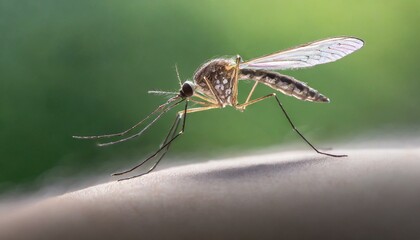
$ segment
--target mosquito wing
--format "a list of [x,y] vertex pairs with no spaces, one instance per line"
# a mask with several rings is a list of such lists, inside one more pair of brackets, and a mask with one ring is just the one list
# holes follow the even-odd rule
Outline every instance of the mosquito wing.
[[350,37],[337,37],[335,38],[331,38],[310,43],[286,50],[271,54],[244,62],[240,64],[240,69],[256,69],[279,70],[303,68],[315,66],[315,65],[333,62],[361,48],[365,44],[361,39]]

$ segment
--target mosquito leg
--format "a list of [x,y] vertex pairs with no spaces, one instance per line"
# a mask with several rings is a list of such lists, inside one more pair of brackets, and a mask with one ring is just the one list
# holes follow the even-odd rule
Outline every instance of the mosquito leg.
[[145,172],[138,175],[133,176],[125,178],[120,179],[117,181],[121,181],[139,177],[147,174],[153,171],[157,166],[166,154],[168,152],[169,148],[171,145],[171,143],[168,143],[169,137],[170,135],[172,140],[175,136],[178,129],[180,122],[181,116],[182,115],[178,114],[176,119],[169,132],[164,141],[160,146],[161,147],[165,145],[166,145],[166,148],[164,148],[162,153],[161,155],[155,163]]
[[243,108],[268,98],[271,97],[275,97],[276,100],[279,106],[290,124],[295,132],[314,150],[318,153],[321,154],[333,157],[347,157],[347,155],[339,155],[331,154],[320,151],[309,142],[300,132],[295,126],[291,120],[289,116],[278,98],[275,93],[273,93],[268,95],[267,95],[253,100],[243,104],[236,106],[240,109],[244,109]]
[[72,136],[73,138],[80,139],[92,139],[107,138],[119,136],[122,136],[126,134],[140,125],[154,114],[159,111],[163,110],[163,111],[167,110],[165,108],[170,102],[168,101],[167,103],[163,104],[158,107],[152,112],[142,120],[134,125],[128,129],[124,131],[118,133],[101,135],[91,136]]
[[239,67],[241,59],[242,58],[238,55],[237,54],[236,61],[235,70],[232,83],[232,99],[231,101],[233,106],[236,107],[237,103],[238,89],[238,85]]
[[[250,101],[251,97],[257,86],[259,82],[257,81],[255,81],[255,83],[252,88],[244,104],[246,104]],[[246,106],[244,106],[243,109],[244,111],[246,108]]]
[[343,154],[339,154],[339,155],[322,152],[320,151],[311,144],[300,132],[295,126],[291,120],[283,106],[277,96],[274,93],[274,96],[279,106],[286,117],[288,121],[292,127],[301,138],[314,150],[318,153],[321,154],[333,157],[347,157],[347,155]]
[[[162,153],[162,154],[159,158],[148,171],[142,174],[133,177],[139,177],[143,175],[147,174],[154,170],[159,163],[161,161],[168,151],[171,145],[172,144],[168,144],[167,146]],[[178,120],[180,119],[178,116],[177,120],[178,119],[177,123],[175,127],[172,132],[171,139],[174,138],[178,129],[180,121]],[[165,145],[167,143],[169,135],[168,135],[163,144],[161,145]]]
[[115,144],[126,141],[132,139],[141,135],[152,125],[164,114],[171,109],[176,106],[180,103],[186,99],[182,99],[182,100],[175,103],[165,109],[160,113],[147,125],[139,132],[128,137],[115,141],[105,143],[101,143],[97,145],[99,146],[106,146]]
[[254,99],[250,101],[246,102],[242,104],[240,104],[235,107],[236,109],[241,111],[245,109],[248,106],[254,104],[270,97],[276,96],[275,95],[275,93],[273,93],[262,97],[260,97],[256,99]]
[[197,112],[204,111],[212,109],[221,108],[219,105],[211,105],[207,106],[194,108],[191,108],[187,110],[187,113],[192,113]]
[[[142,162],[132,168],[125,171],[112,174],[113,176],[122,175],[130,172],[140,167],[145,163],[156,156],[160,151],[165,150],[156,162],[147,172],[134,176],[126,178],[120,179],[118,180],[120,181],[135,178],[149,173],[154,170],[160,161],[166,154],[172,142],[178,137],[184,133],[186,120],[186,115],[189,113],[208,110],[220,107],[217,105],[187,109],[187,103],[184,111],[178,112],[177,117],[168,134],[164,142],[157,151]],[[181,118],[183,118],[182,127],[181,131],[177,134],[176,134]],[[167,141],[170,135],[172,131],[172,135],[169,141]]]
[[130,136],[129,136],[125,138],[114,141],[103,143],[98,143],[97,145],[101,147],[116,144],[122,142],[128,141],[129,140],[140,136],[152,125],[165,113],[167,112],[165,111],[156,116],[148,125],[147,125],[139,132]]
[[126,134],[143,123],[145,121],[151,116],[159,110],[162,108],[158,107],[156,110],[151,113],[146,117],[142,120],[134,125],[128,129],[124,131],[118,133],[101,135],[91,136],[72,136],[73,138],[80,139],[91,139],[108,138],[118,136],[122,136]]
[[217,100],[218,104],[222,105],[222,102],[218,95],[216,94],[216,90],[212,84],[211,86],[211,84],[207,78],[205,76],[204,79],[210,90],[212,94]]
[[200,101],[190,98],[189,100],[194,103],[199,104],[204,106],[213,105],[213,104],[206,102]]
[[198,93],[198,91],[196,91],[193,96],[194,97],[200,98],[200,99],[212,104],[219,104],[219,102],[217,100],[209,98],[208,96],[204,96],[202,93]]
[[[180,123],[180,119],[181,119],[179,115],[177,115],[176,119],[164,141],[160,146],[162,148],[165,144],[166,146],[166,148],[164,148],[162,153],[160,157],[158,159],[152,166],[149,170],[145,172],[138,175],[133,176],[125,178],[120,179],[117,181],[121,181],[130,179],[142,176],[147,174],[154,170],[159,163],[161,161],[168,151],[171,144],[167,144],[169,139],[169,137],[174,138]],[[117,174],[112,174],[115,175]]]
[[[160,147],[156,152],[144,160],[140,163],[133,167],[127,170],[120,172],[118,172],[111,175],[115,176],[122,175],[133,171],[134,170],[140,167],[151,159],[153,158],[164,149],[173,141],[184,132],[185,125],[186,119],[186,115],[188,103],[188,101],[187,100],[184,111],[182,113],[184,114],[180,114],[178,113],[175,121],[172,127],[170,128],[172,129],[179,124],[180,117],[181,118],[183,118],[183,125],[182,129],[178,134],[171,138],[171,140],[167,142],[161,146]],[[172,135],[171,134],[171,131],[169,131],[168,136]]]

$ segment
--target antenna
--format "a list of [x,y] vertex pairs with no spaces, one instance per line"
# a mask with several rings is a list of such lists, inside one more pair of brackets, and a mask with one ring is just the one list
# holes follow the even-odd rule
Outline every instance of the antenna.
[[180,76],[178,69],[177,64],[175,64],[175,68],[178,80],[181,88],[182,88],[182,84]]

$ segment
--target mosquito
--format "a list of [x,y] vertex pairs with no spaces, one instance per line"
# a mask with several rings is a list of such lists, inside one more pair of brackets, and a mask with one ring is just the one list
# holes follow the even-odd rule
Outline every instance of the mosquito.
[[[347,155],[341,155],[324,152],[319,150],[305,138],[295,126],[276,94],[274,93],[251,99],[258,84],[263,84],[286,95],[302,100],[312,102],[327,103],[331,100],[306,84],[292,77],[275,72],[281,70],[306,68],[335,61],[361,48],[364,44],[362,39],[344,36],[325,39],[309,43],[267,55],[244,62],[239,55],[233,58],[219,58],[208,61],[196,70],[192,81],[188,80],[182,84],[177,67],[176,71],[180,87],[180,92],[148,91],[153,94],[166,94],[173,95],[168,101],[158,107],[142,120],[126,130],[118,133],[94,136],[72,136],[79,139],[97,139],[123,136],[150,120],[139,132],[118,140],[97,144],[102,147],[126,141],[140,136],[167,112],[181,103],[185,103],[183,110],[179,111],[166,137],[158,149],[150,156],[130,169],[112,174],[114,176],[124,175],[142,166],[147,162],[154,159],[153,165],[146,171],[140,174],[120,179],[125,180],[138,177],[149,173],[153,171],[168,151],[173,142],[184,133],[188,114],[207,110],[224,108],[230,106],[242,112],[249,106],[273,97],[294,131],[317,153],[332,157],[346,157]],[[238,80],[250,80],[255,82],[244,103],[238,103]],[[189,102],[195,103],[196,107],[188,107]]]

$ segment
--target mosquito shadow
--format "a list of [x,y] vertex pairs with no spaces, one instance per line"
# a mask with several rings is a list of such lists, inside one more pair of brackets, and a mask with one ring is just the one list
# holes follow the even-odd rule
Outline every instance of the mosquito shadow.
[[308,168],[312,166],[325,164],[327,162],[334,161],[338,161],[334,158],[322,157],[314,157],[310,158],[306,157],[301,158],[296,158],[292,160],[288,161],[272,161],[269,163],[264,163],[253,165],[240,166],[240,165],[231,166],[227,168],[223,169],[222,168],[210,170],[206,172],[195,173],[190,175],[189,178],[200,181],[207,181],[211,179],[218,180],[225,180],[243,178],[250,178],[260,176],[268,176],[277,174],[283,172],[290,172]]

